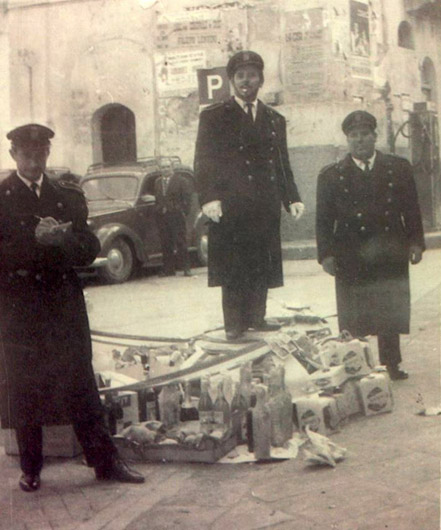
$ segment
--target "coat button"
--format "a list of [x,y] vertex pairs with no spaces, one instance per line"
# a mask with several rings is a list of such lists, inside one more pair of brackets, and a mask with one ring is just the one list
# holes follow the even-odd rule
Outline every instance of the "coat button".
[[391,182],[389,182],[388,185],[390,188],[393,188],[393,183]]
[[361,226],[360,229],[360,231],[364,232],[366,229],[366,227],[365,226]]
[[360,212],[358,212],[357,215],[358,218],[361,218],[362,217],[362,213]]
[[388,203],[391,203],[392,201],[391,197],[390,199],[389,197],[387,200]]
[[345,177],[341,176],[340,175],[339,180],[343,181],[341,180],[344,180],[344,178]]
[[239,151],[243,151],[244,147],[245,146],[241,145],[239,147]]
[[21,226],[25,226],[26,222],[25,224],[25,221],[22,220],[20,223]]
[[385,226],[385,230],[387,233],[390,229],[390,227],[389,226]]
[[11,191],[9,190],[10,189],[6,190],[6,196],[7,196],[11,195]]
[[65,280],[66,280],[67,276],[65,273],[62,275],[62,279]]
[[389,216],[389,212],[390,213],[387,209],[385,212],[385,216]]
[[345,193],[349,193],[349,191],[346,187],[344,190]]
[[272,152],[274,151],[274,147],[272,145],[270,148],[271,153]]
[[60,202],[58,204],[57,202],[57,207],[60,209],[62,209],[64,205]]
[[274,131],[272,131],[271,134],[272,136],[276,136],[276,132]]
[[347,223],[345,223],[345,227],[348,228],[349,226],[349,224]]
[[270,163],[268,164],[273,164],[273,160],[271,159],[270,158],[268,162]]
[[275,177],[273,176],[271,176],[270,179],[271,181],[275,181]]
[[253,176],[252,175],[248,175],[248,180],[251,181],[253,180]]
[[36,277],[36,280],[40,281],[42,278],[41,274],[36,274],[35,279]]
[[246,165],[250,165],[250,161],[248,160],[245,161]]
[[388,172],[386,172],[390,175],[392,175],[393,171],[392,170],[388,170]]
[[355,205],[359,204],[358,203],[358,201],[354,200],[353,203]]

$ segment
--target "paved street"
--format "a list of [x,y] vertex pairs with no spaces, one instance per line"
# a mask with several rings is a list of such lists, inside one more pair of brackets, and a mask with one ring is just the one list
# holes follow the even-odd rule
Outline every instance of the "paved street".
[[[347,458],[334,469],[308,467],[301,454],[294,460],[262,465],[136,464],[147,478],[145,485],[98,484],[94,479],[92,472],[83,465],[81,459],[49,459],[42,475],[42,489],[33,495],[20,492],[17,482],[19,471],[16,457],[5,456],[0,447],[0,530],[206,530],[234,529],[246,530],[268,528],[280,530],[439,530],[440,470],[440,416],[426,417],[416,415],[418,394],[422,394],[426,407],[440,405],[440,342],[441,282],[439,271],[441,250],[428,250],[421,264],[412,268],[412,333],[403,339],[403,365],[411,374],[410,380],[394,383],[395,410],[389,414],[351,420],[331,439],[348,449]],[[195,269],[193,277],[160,278],[148,272],[125,285],[99,286],[92,282],[86,286],[92,329],[149,336],[192,336],[221,324],[220,289],[207,289],[207,269]],[[268,316],[276,316],[287,313],[285,306],[310,306],[320,316],[335,315],[333,279],[325,275],[314,260],[285,261],[285,287],[269,292]],[[109,346],[94,343],[95,364],[99,368],[105,366]],[[335,317],[328,320],[335,330]]]

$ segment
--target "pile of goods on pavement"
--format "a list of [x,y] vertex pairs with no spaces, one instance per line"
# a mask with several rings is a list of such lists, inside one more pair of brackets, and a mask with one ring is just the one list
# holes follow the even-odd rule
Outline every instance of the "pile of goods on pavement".
[[[384,367],[376,366],[368,341],[363,338],[354,338],[345,333],[333,338],[330,328],[325,327],[323,319],[312,315],[298,314],[291,318],[283,318],[281,331],[259,334],[250,342],[230,343],[208,336],[187,343],[148,347],[129,347],[122,353],[114,350],[115,371],[96,374],[108,412],[109,424],[122,451],[130,458],[149,460],[216,462],[237,446],[244,445],[257,461],[271,459],[275,450],[289,447],[293,439],[307,441],[320,447],[326,437],[340,429],[354,415],[370,416],[393,410],[393,401],[390,379]],[[345,456],[343,450],[328,442],[329,456],[321,459],[331,465]],[[305,450],[310,462],[320,463],[320,452]],[[135,366],[141,376],[136,379],[128,375]]]

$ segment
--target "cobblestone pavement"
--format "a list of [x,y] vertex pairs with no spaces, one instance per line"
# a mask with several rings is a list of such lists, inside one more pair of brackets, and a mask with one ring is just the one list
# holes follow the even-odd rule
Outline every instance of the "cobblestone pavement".
[[[419,408],[418,395],[422,395],[426,406],[440,405],[440,329],[441,283],[439,272],[440,250],[427,251],[424,263],[413,271],[412,288],[413,297],[411,334],[403,339],[404,366],[412,376],[406,381],[393,383],[395,406],[393,413],[352,420],[331,438],[348,449],[347,458],[334,468],[309,468],[300,454],[296,460],[268,464],[214,465],[192,464],[136,464],[136,468],[146,475],[146,483],[142,485],[101,484],[95,481],[91,470],[83,465],[81,457],[70,459],[48,458],[42,476],[42,489],[35,493],[24,493],[17,486],[19,471],[16,457],[6,456],[0,446],[0,530],[7,530],[222,530],[245,530],[269,528],[276,530],[439,530],[440,470],[440,416],[428,417],[415,415]],[[304,289],[295,301],[311,300],[309,305],[328,311],[333,309],[333,300],[324,301],[319,294],[333,286],[312,261],[285,264],[287,288],[272,296],[273,311],[277,312],[275,300],[291,300],[299,288]],[[216,294],[207,294],[205,272],[201,270],[197,279],[174,278],[178,283],[189,282],[201,306],[193,305],[193,310],[199,312],[200,325],[213,324],[219,317]],[[107,322],[98,298],[92,287],[92,324],[102,326]],[[148,278],[135,281],[126,291],[148,283],[150,294],[159,280]],[[156,304],[171,291],[163,288],[162,293],[152,295]],[[118,330],[111,314],[106,329]],[[179,312],[177,297],[170,313]],[[143,310],[145,319],[152,310],[151,304]],[[120,303],[134,303],[136,296],[130,293],[129,300]],[[128,323],[122,322],[122,328],[130,329]]]

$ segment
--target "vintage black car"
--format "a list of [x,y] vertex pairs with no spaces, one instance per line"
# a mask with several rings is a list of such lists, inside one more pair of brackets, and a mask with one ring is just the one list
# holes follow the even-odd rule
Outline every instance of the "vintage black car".
[[[89,167],[88,171],[81,183],[88,202],[89,212],[88,224],[99,239],[102,247],[99,255],[92,266],[107,283],[121,283],[127,281],[141,266],[159,265],[162,259],[159,235],[155,220],[154,182],[160,175],[157,156],[119,165],[96,164]],[[196,193],[193,193],[191,210],[187,218],[187,232],[190,251],[196,252],[200,263],[206,265],[207,249],[207,236],[206,217],[201,214],[197,199]],[[187,178],[194,191],[194,176],[191,168],[182,164],[178,157],[166,157],[171,159],[175,172]]]

